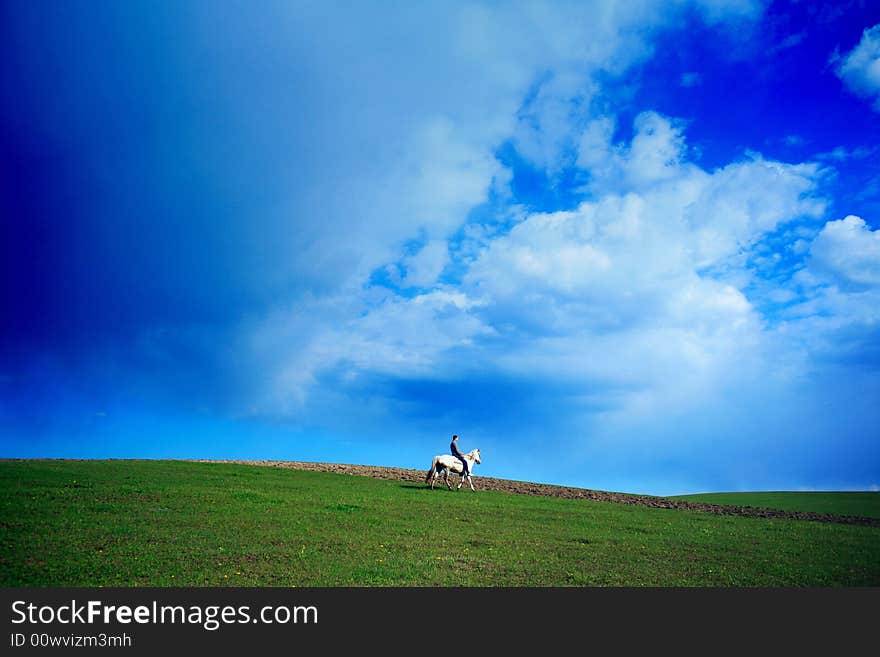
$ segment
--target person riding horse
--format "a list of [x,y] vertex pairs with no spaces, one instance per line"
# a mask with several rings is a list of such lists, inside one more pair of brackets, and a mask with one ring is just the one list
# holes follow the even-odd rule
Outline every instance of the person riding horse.
[[453,435],[451,444],[450,445],[451,454],[456,457],[461,463],[463,468],[462,477],[463,479],[469,476],[469,471],[468,464],[462,453],[458,450],[458,435]]
[[[436,455],[433,459],[430,468],[426,474],[425,482],[430,484],[432,489],[437,478],[440,474],[444,474],[444,481],[447,487],[451,490],[448,477],[450,473],[460,473],[459,490],[466,481],[472,491],[475,491],[470,471],[475,464],[481,464],[481,455],[478,447],[465,454],[458,453],[458,457],[450,454]],[[460,463],[463,457],[465,464]],[[467,466],[462,469],[462,465]]]

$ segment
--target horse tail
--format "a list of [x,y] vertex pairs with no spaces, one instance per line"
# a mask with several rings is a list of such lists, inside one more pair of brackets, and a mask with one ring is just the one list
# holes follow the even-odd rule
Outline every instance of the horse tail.
[[435,471],[437,462],[437,457],[435,457],[432,462],[431,468],[428,471],[426,475],[425,482],[425,483],[429,483],[431,478]]

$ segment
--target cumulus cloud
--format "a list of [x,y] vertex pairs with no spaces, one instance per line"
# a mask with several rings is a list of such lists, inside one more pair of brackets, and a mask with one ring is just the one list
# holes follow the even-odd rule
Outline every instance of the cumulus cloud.
[[[200,33],[193,43],[215,56],[218,68],[240,71],[234,79],[215,81],[214,105],[229,113],[229,136],[266,146],[250,156],[267,170],[260,183],[268,192],[267,211],[249,219],[255,235],[274,235],[256,260],[273,280],[295,283],[295,288],[334,291],[358,285],[376,268],[407,256],[402,246],[415,239],[446,240],[466,222],[468,212],[504,185],[510,174],[494,156],[499,145],[510,140],[525,158],[540,167],[557,170],[576,155],[580,124],[597,89],[596,74],[620,75],[650,55],[652,35],[675,25],[676,16],[693,8],[710,24],[729,17],[748,19],[759,15],[762,3],[698,0],[670,6],[654,0],[629,3],[509,3],[498,5],[467,3],[401,7],[392,21],[379,20],[368,6],[349,6],[342,21],[336,8],[313,5],[292,10],[282,3],[231,33],[211,12],[199,18]],[[237,117],[257,115],[267,113],[266,123],[239,125]],[[247,80],[261,80],[272,93],[255,93]],[[260,49],[251,48],[255,33],[260,35]]]
[[593,119],[587,124],[580,138],[576,163],[578,167],[598,171],[601,165],[607,161],[612,152],[612,141],[616,126],[613,118],[605,116]]
[[[553,66],[544,69],[518,110],[513,140],[520,154],[532,164],[554,174],[578,157],[579,128],[589,115],[590,106],[600,89],[594,78],[597,73],[620,74],[653,55],[651,33],[673,26],[679,12],[688,2],[678,6],[641,0],[623,5],[612,2],[570,4],[564,12],[547,12],[545,7],[536,13],[534,6],[529,12],[537,30],[547,29],[551,37],[540,45],[554,58]],[[708,25],[754,20],[764,11],[761,0],[698,0],[690,4]],[[686,73],[687,84],[699,83],[698,73]]]
[[791,165],[755,157],[708,173],[687,160],[682,126],[653,112],[636,118],[634,136],[629,144],[608,144],[614,123],[604,117],[586,127],[579,162],[597,175],[592,188],[598,199],[583,203],[574,211],[530,215],[507,234],[489,241],[464,278],[466,291],[482,301],[476,312],[490,326],[524,336],[519,347],[499,360],[523,374],[536,371],[636,387],[640,392],[630,398],[642,400],[669,400],[668,376],[675,371],[679,401],[694,403],[718,380],[729,379],[730,371],[746,371],[748,361],[762,358],[762,318],[739,288],[715,276],[702,274],[705,267],[724,265],[745,267],[735,257],[779,226],[795,219],[820,215],[824,206],[814,193],[822,172],[815,165]]
[[[649,112],[637,118],[636,137],[626,146],[611,143],[615,118],[596,125],[595,153],[590,160],[582,120],[589,112],[598,73],[619,75],[651,54],[651,34],[675,24],[676,12],[689,10],[683,5],[671,11],[662,3],[646,0],[634,3],[517,4],[490,6],[469,3],[434,9],[405,8],[383,30],[362,30],[359,25],[372,22],[369,11],[353,7],[348,21],[329,21],[319,5],[302,10],[291,24],[280,9],[277,24],[296,33],[296,38],[272,39],[245,66],[292,61],[305,68],[296,78],[315,81],[310,95],[297,105],[298,124],[312,126],[291,145],[299,166],[289,166],[289,201],[279,201],[273,215],[279,243],[270,253],[283,254],[277,280],[293,280],[309,294],[289,297],[264,313],[270,335],[290,307],[309,307],[313,298],[346,299],[291,315],[294,326],[310,322],[316,327],[289,337],[298,346],[285,379],[297,390],[305,390],[320,372],[350,358],[348,344],[387,354],[393,363],[420,362],[414,345],[403,360],[392,358],[391,336],[416,327],[431,307],[424,295],[411,296],[413,291],[435,287],[442,273],[477,258],[478,251],[464,259],[466,245],[449,242],[467,221],[469,212],[494,194],[501,196],[512,175],[494,156],[499,145],[510,140],[526,159],[549,170],[573,159],[594,172],[597,194],[610,192],[614,175],[621,171],[629,189],[642,189],[678,177],[684,155],[681,125]],[[600,267],[606,257],[598,247],[583,241],[560,253],[568,281],[549,276],[560,287],[578,288],[584,260]],[[760,13],[760,2],[693,2],[706,21],[714,24],[726,16],[748,19]],[[375,271],[386,271],[390,282],[410,291],[400,298],[382,297],[365,285]],[[485,337],[484,322],[469,307],[455,323]],[[227,100],[233,109],[254,101],[247,91],[231,86]],[[473,229],[486,236],[507,230],[491,224]],[[303,40],[309,47],[309,58],[298,57],[293,45]],[[235,55],[241,46],[234,37],[219,52]],[[425,347],[426,362],[436,362],[442,350]],[[204,41],[214,45],[215,34],[208,19]],[[383,318],[390,323],[384,331],[368,329]],[[608,153],[612,162],[606,173],[599,166]],[[408,246],[416,239],[423,245],[414,254]],[[344,307],[350,313],[348,321],[338,315]],[[333,335],[319,341],[310,335]]]
[[615,122],[611,117],[600,117],[589,122],[580,139],[577,165],[589,171],[591,179],[587,189],[596,194],[620,190],[640,190],[678,175],[685,155],[685,143],[682,134],[683,125],[648,110],[636,116],[633,125],[634,137],[629,144],[612,144]]
[[832,57],[832,61],[835,65],[835,72],[853,94],[874,100],[873,105],[874,111],[880,111],[880,25],[876,25],[865,30],[859,43],[850,51],[844,54],[835,53]]
[[481,336],[493,333],[471,312],[476,302],[460,291],[442,287],[410,297],[399,296],[380,289],[367,290],[363,295],[346,295],[310,300],[276,311],[242,330],[236,351],[246,356],[251,368],[258,363],[259,378],[248,386],[249,391],[238,411],[247,414],[299,417],[307,410],[310,396],[320,394],[323,378],[330,374],[338,378],[339,386],[356,385],[361,378],[373,376],[442,378],[449,375],[454,363],[444,358],[451,350],[468,348]]
[[687,249],[695,258],[696,267],[704,267],[716,264],[755,242],[758,237],[775,229],[782,219],[805,215],[818,216],[824,210],[824,203],[811,193],[823,173],[818,165],[806,163],[794,165],[766,160],[757,154],[751,154],[748,160],[729,164],[709,174],[687,160],[687,149],[681,124],[653,112],[646,112],[637,116],[633,124],[634,136],[630,144],[611,144],[614,122],[606,117],[590,122],[583,135],[578,163],[590,173],[587,189],[596,196],[637,192],[648,196],[655,216],[671,216],[682,213],[682,225],[672,226],[669,230],[688,230]]
[[841,162],[849,160],[859,160],[864,159],[872,155],[876,150],[876,148],[862,147],[857,147],[853,149],[848,149],[842,146],[838,146],[830,151],[817,154],[815,157],[820,160],[825,160]]
[[[737,256],[778,227],[798,218],[817,216],[824,207],[815,192],[822,171],[814,165],[779,163],[756,156],[709,172],[688,161],[683,126],[650,111],[636,117],[633,137],[628,143],[610,144],[615,121],[605,116],[587,127],[579,163],[597,174],[593,198],[572,210],[521,215],[506,231],[470,230],[473,257],[459,264],[462,283],[415,296],[402,296],[386,290],[384,298],[367,303],[357,315],[329,330],[294,357],[293,372],[328,370],[341,367],[352,374],[434,379],[493,372],[502,378],[565,381],[577,390],[607,390],[603,403],[631,413],[649,414],[663,408],[695,407],[742,375],[758,373],[768,350],[762,317],[741,289],[716,273],[705,274],[706,267],[746,268]],[[425,283],[432,283],[449,254],[445,242],[430,243],[412,257],[413,264],[424,258]],[[594,159],[587,143],[606,155]],[[676,386],[667,385],[674,371]]]
[[880,371],[880,248],[880,231],[872,230],[862,218],[850,215],[842,219],[828,221],[809,244],[804,265],[793,276],[789,287],[781,288],[793,292],[794,300],[781,314],[780,321],[772,332],[779,345],[800,362],[801,371],[812,371],[831,366],[846,366],[868,371]]
[[813,243],[811,250],[812,261],[810,266],[840,284],[847,287],[867,287],[880,286],[880,230],[872,230],[861,217],[850,215],[843,219],[827,222]]
[[756,154],[751,160],[730,164],[714,172],[686,210],[687,221],[693,230],[694,252],[701,267],[719,264],[725,259],[752,245],[763,235],[774,230],[787,220],[798,217],[819,217],[825,209],[825,201],[813,193],[820,181],[824,171],[813,163],[790,164],[766,160]]
[[406,287],[429,287],[433,285],[449,262],[448,246],[445,240],[432,240],[426,244],[415,254],[404,259],[402,263],[406,272],[401,284]]
[[[592,113],[599,88],[594,73],[619,74],[651,54],[650,33],[668,23],[651,2],[624,12],[615,4],[578,5],[572,14],[556,6],[533,5],[494,7],[471,5],[437,17],[430,31],[402,16],[407,47],[420,61],[403,61],[352,32],[339,52],[327,52],[328,62],[340,64],[357,51],[378,51],[377,61],[362,62],[339,85],[350,92],[355,122],[344,129],[345,144],[326,170],[350,171],[345,194],[327,187],[324,177],[313,179],[318,192],[297,196],[323,205],[292,208],[317,218],[304,233],[305,257],[295,258],[313,270],[337,272],[330,292],[280,305],[242,329],[242,352],[260,373],[250,389],[249,413],[301,415],[331,388],[339,395],[363,381],[453,381],[471,378],[566,385],[565,412],[576,425],[597,404],[605,410],[588,421],[626,422],[695,408],[760,379],[804,371],[791,351],[812,315],[806,304],[832,303],[830,295],[818,298],[819,283],[806,284],[807,270],[790,290],[768,285],[767,297],[791,307],[784,330],[771,329],[753,297],[756,273],[749,257],[763,239],[793,221],[820,217],[826,207],[816,191],[825,172],[815,163],[780,163],[755,154],[713,170],[702,169],[691,158],[684,122],[648,110],[635,116],[630,138],[618,139],[618,116]],[[494,194],[501,196],[512,175],[494,157],[495,148],[508,139],[528,162],[551,171],[573,165],[583,174],[585,201],[564,212],[541,213],[509,206],[467,225],[468,213]],[[729,11],[740,18],[752,15],[759,3],[698,3],[708,22]],[[437,72],[422,98],[409,98],[387,82],[414,83],[425,70]],[[383,94],[400,101],[399,109],[381,117],[370,109]],[[808,257],[813,235],[792,235],[792,251]],[[376,269],[389,271],[389,288],[364,283]],[[378,88],[355,84],[370,77],[370,66],[391,72],[377,77]],[[823,252],[824,236],[809,257],[842,265]],[[445,52],[443,67],[430,52]],[[411,40],[435,45],[413,49]],[[451,37],[435,43],[435,32]]]
[[662,116],[652,112],[646,112],[637,116],[633,126],[635,135],[625,156],[622,168],[628,178],[628,182],[635,189],[651,183],[666,180],[676,175],[680,167],[683,155],[684,145],[681,128]]

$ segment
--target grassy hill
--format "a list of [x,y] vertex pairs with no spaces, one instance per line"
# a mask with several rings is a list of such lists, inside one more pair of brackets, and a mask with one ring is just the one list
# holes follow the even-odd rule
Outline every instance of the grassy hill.
[[880,527],[712,515],[696,512],[483,491],[477,493],[430,490],[419,484],[345,475],[240,465],[150,461],[0,461],[0,586],[159,586],[246,585],[265,586],[434,585],[505,586],[625,585],[638,586],[821,586],[880,585]]
[[837,515],[852,515],[876,518],[880,518],[880,492],[746,492],[742,493],[712,493],[678,496],[670,498],[696,502],[726,505],[747,506],[763,508],[779,509],[787,511],[804,511]]

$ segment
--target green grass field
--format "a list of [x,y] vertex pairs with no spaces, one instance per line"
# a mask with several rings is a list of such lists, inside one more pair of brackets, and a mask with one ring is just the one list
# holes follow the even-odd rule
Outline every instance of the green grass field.
[[837,515],[851,515],[880,518],[880,492],[747,492],[745,493],[713,493],[679,496],[670,498],[690,501],[726,505],[746,506],[796,511],[804,511]]
[[0,583],[4,586],[197,586],[210,585],[305,586],[465,585],[526,586],[604,585],[659,586],[817,586],[880,585],[880,528],[815,522],[747,518],[493,492],[450,492],[408,483],[351,476],[240,465],[132,461],[0,462]]

